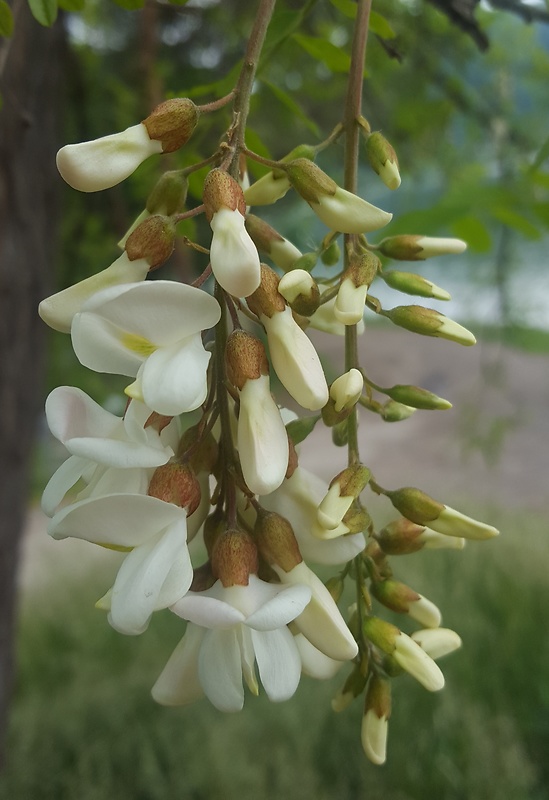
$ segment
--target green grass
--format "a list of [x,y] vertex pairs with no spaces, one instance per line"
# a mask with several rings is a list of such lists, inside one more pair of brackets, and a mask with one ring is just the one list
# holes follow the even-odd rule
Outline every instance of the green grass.
[[95,579],[84,585],[59,585],[48,598],[25,598],[22,610],[19,643],[19,674],[9,739],[9,764],[0,782],[1,800],[287,800],[355,800],[544,800],[549,784],[549,642],[546,632],[546,610],[549,605],[545,525],[543,519],[508,513],[500,521],[504,536],[489,543],[470,543],[464,552],[434,552],[392,560],[398,576],[431,598],[444,610],[444,624],[461,632],[465,648],[442,662],[448,685],[442,693],[430,695],[407,676],[396,680],[387,765],[381,768],[370,765],[362,753],[359,737],[361,710],[359,702],[338,716],[330,712],[329,701],[345,674],[324,685],[304,679],[294,699],[279,706],[248,696],[243,713],[223,716],[204,701],[185,709],[164,709],[153,704],[148,691],[182,632],[179,621],[167,612],[156,615],[149,632],[138,638],[123,637],[111,630],[92,603],[102,590]]

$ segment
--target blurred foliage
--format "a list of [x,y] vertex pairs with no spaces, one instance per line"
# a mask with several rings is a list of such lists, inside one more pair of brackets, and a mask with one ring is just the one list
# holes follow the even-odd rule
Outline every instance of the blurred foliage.
[[[205,701],[183,709],[164,709],[153,704],[148,691],[182,633],[182,621],[166,611],[156,614],[146,637],[122,637],[108,626],[103,613],[93,609],[93,600],[102,594],[112,576],[96,575],[71,586],[66,575],[27,593],[21,619],[18,684],[9,737],[8,765],[0,781],[0,800],[240,800],[244,798],[323,800],[366,797],[370,800],[489,800],[493,799],[544,800],[549,782],[549,724],[548,639],[543,635],[549,592],[546,577],[546,519],[525,512],[505,510],[499,521],[508,534],[480,554],[475,547],[459,553],[442,552],[402,557],[403,578],[412,585],[429,582],[429,597],[445,607],[444,624],[460,631],[465,647],[441,662],[448,683],[441,694],[433,697],[406,675],[396,681],[387,767],[377,768],[366,761],[358,737],[362,710],[360,701],[338,716],[330,710],[329,701],[345,677],[345,669],[332,681],[319,684],[304,678],[293,701],[277,705],[248,695],[243,713],[223,716]],[[497,511],[472,509],[498,523]]]

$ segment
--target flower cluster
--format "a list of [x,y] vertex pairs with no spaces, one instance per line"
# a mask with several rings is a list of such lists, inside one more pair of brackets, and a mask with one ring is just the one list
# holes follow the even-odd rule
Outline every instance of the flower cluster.
[[[356,434],[359,404],[387,421],[403,420],[417,409],[443,410],[451,404],[422,388],[404,385],[377,387],[357,361],[329,384],[307,329],[316,327],[337,335],[362,332],[365,308],[417,333],[473,344],[472,334],[434,310],[415,305],[384,310],[369,289],[377,279],[406,294],[446,299],[449,295],[419,275],[386,269],[386,260],[419,260],[464,249],[462,241],[397,235],[373,245],[365,236],[389,223],[391,215],[340,187],[314,163],[315,148],[302,147],[272,165],[272,170],[246,189],[239,152],[228,131],[204,182],[200,206],[185,210],[187,175],[201,164],[163,175],[138,220],[122,241],[123,253],[108,268],[42,301],[39,311],[46,324],[70,336],[76,357],[89,370],[129,377],[124,416],[111,415],[77,387],[59,387],[47,398],[46,413],[50,430],[70,454],[44,489],[43,506],[54,539],[74,537],[126,553],[113,585],[98,602],[117,631],[133,635],[144,633],[154,612],[167,608],[187,623],[184,635],[152,688],[155,700],[166,705],[185,705],[204,695],[221,711],[238,711],[244,704],[244,684],[256,696],[261,685],[271,701],[284,701],[294,695],[302,673],[320,679],[332,677],[345,662],[352,662],[351,672],[332,704],[337,711],[364,693],[362,740],[366,755],[376,763],[384,762],[392,679],[406,671],[431,692],[443,688],[444,678],[435,660],[459,646],[459,636],[441,626],[441,613],[431,601],[394,577],[390,557],[441,547],[460,549],[467,539],[488,539],[498,532],[411,488],[383,489],[359,457]],[[127,177],[144,158],[181,148],[199,122],[200,108],[182,98],[164,102],[142,123],[110,137],[62,148],[58,156],[59,172],[72,187],[86,192],[104,190]],[[329,229],[314,251],[305,254],[248,208],[277,201],[293,189]],[[209,258],[203,273],[192,286],[150,276],[173,252],[177,221],[202,211],[212,231],[209,247],[184,240]],[[334,446],[347,444],[349,457],[329,483],[300,465],[298,449],[319,421],[332,430]],[[371,164],[391,189],[400,184],[397,157],[382,135],[369,133],[366,150]],[[378,531],[363,498],[367,489],[386,497],[402,516]],[[406,616],[421,627],[410,636],[382,617],[384,608]],[[272,395],[274,374],[301,412],[288,412]],[[338,605],[347,581],[357,584],[347,621]],[[325,585],[309,564],[337,569]],[[320,257],[325,269],[315,278],[311,273]],[[204,288],[211,272],[215,280],[213,295]],[[343,264],[338,239],[343,235]]]

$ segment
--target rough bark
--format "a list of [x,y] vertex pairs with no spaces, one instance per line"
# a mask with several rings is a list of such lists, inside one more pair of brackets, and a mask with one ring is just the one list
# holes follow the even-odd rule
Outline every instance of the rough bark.
[[36,313],[38,302],[46,295],[53,248],[54,168],[60,63],[63,50],[63,34],[59,24],[48,30],[34,21],[24,0],[15,0],[15,32],[11,41],[4,41],[0,50],[0,63],[3,106],[0,112],[0,665],[0,764],[4,748],[8,709],[13,683],[13,644],[16,579],[20,535],[25,515],[29,458],[42,397],[41,381],[44,328]]

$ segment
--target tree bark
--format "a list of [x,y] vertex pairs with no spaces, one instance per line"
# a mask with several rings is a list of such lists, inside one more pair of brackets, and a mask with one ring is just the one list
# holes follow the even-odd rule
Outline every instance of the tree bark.
[[64,37],[60,23],[49,29],[41,27],[32,17],[25,0],[16,0],[14,5],[15,31],[12,39],[3,42],[0,51],[0,63],[3,106],[0,112],[0,581],[0,765],[4,751],[8,711],[13,681],[13,645],[16,580],[20,536],[25,516],[29,459],[42,397],[42,368],[45,332],[36,310],[39,302],[47,293],[53,251],[55,164],[54,158],[57,141],[58,100]]

